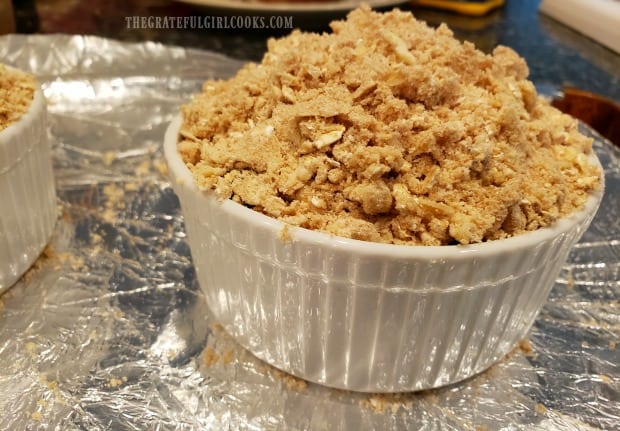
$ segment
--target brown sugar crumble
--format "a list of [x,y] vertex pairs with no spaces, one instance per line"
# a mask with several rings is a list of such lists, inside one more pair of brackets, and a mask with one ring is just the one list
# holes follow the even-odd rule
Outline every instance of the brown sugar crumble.
[[29,74],[8,68],[4,65],[0,64],[0,132],[12,124],[20,119],[28,110],[33,100],[36,86],[35,78]]
[[531,341],[527,339],[521,339],[518,343],[518,348],[527,356],[532,354],[534,349],[533,348]]
[[445,24],[434,29],[399,10],[381,14],[362,6],[348,15],[347,20],[331,22],[332,33],[317,34],[295,31],[287,37],[269,40],[268,51],[260,64],[248,63],[232,79],[205,82],[201,93],[182,109],[183,119],[178,150],[201,190],[213,189],[221,199],[230,199],[289,224],[349,238],[386,243],[420,245],[466,244],[501,239],[543,227],[583,206],[590,192],[600,184],[600,170],[589,162],[592,140],[578,133],[576,121],[552,107],[535,93],[525,61],[509,48],[500,45],[489,56],[476,49],[473,44],[456,40]]

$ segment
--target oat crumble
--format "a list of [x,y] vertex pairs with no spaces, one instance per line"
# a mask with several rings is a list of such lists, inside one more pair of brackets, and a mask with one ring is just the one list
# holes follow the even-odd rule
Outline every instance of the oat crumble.
[[36,86],[36,82],[34,77],[26,73],[10,69],[0,63],[0,132],[12,124],[20,119],[28,110],[33,100]]
[[213,189],[222,200],[228,198],[289,224],[351,238],[386,243],[421,245],[467,244],[499,239],[544,227],[583,206],[590,192],[600,184],[600,170],[588,163],[592,140],[578,133],[576,121],[552,107],[539,96],[529,79],[527,64],[512,49],[499,45],[490,56],[475,49],[473,44],[456,40],[445,24],[433,29],[399,9],[381,15],[363,6],[348,15],[347,20],[331,22],[332,33],[318,34],[295,31],[285,38],[269,40],[268,51],[260,64],[249,63],[230,79],[204,82],[203,91],[184,107],[179,150],[201,190]]

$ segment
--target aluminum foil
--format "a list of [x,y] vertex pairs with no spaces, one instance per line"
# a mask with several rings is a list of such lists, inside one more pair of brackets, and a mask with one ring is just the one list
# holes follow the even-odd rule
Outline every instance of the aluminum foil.
[[129,44],[94,37],[13,35],[0,38],[0,60],[38,75],[48,102],[60,216],[50,245],[28,273],[0,299],[0,430],[220,430],[224,429],[287,430],[411,429],[432,430],[559,430],[620,429],[620,225],[620,150],[595,135],[595,147],[606,170],[607,189],[603,204],[589,231],[574,249],[529,337],[492,369],[460,384],[423,393],[391,395],[363,394],[332,390],[298,380],[266,365],[234,343],[209,316],[197,284],[177,199],[167,180],[160,147],[166,125],[206,78],[229,77],[242,63],[209,52],[167,47],[151,43]]

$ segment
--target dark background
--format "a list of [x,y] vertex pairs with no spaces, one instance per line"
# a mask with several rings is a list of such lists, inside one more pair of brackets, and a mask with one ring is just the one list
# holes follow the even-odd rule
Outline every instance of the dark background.
[[[565,86],[571,86],[596,93],[620,102],[620,55],[555,21],[538,13],[539,0],[507,0],[503,7],[481,17],[469,17],[447,12],[416,7],[406,4],[398,7],[411,11],[419,18],[434,26],[445,21],[460,39],[473,41],[482,51],[490,52],[498,43],[510,46],[527,60],[531,72],[530,77],[539,88],[548,93]],[[213,50],[238,59],[259,61],[266,49],[266,42],[269,37],[284,35],[291,30],[179,29],[152,29],[128,28],[126,16],[206,16],[256,15],[256,12],[221,8],[197,7],[169,0],[13,0],[17,33],[62,33],[95,35],[128,41],[155,41],[167,44]],[[344,13],[280,13],[292,17],[294,26],[307,30],[329,31],[328,23],[332,19],[344,17]]]

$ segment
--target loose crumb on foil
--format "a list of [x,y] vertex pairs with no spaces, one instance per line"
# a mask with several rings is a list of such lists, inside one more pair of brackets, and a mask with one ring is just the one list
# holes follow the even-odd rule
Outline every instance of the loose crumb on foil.
[[541,403],[537,403],[535,406],[535,409],[536,413],[541,414],[541,415],[546,413],[547,412],[547,408]]
[[527,339],[521,339],[518,343],[518,347],[521,351],[521,352],[527,356],[532,355],[533,351],[534,350],[531,342]]
[[332,33],[317,34],[295,31],[287,37],[269,40],[268,51],[260,64],[249,63],[231,79],[206,81],[201,92],[184,109],[178,149],[200,188],[213,190],[222,199],[230,199],[289,224],[350,238],[385,243],[421,245],[467,244],[500,239],[540,228],[582,207],[600,181],[600,170],[589,163],[592,141],[578,132],[576,121],[552,107],[535,93],[525,61],[509,48],[499,45],[490,56],[476,49],[473,44],[456,40],[445,24],[434,29],[399,10],[379,14],[364,6],[349,13],[347,20],[331,22]]
[[122,385],[128,381],[126,380],[128,380],[126,376],[122,376],[121,378],[113,377],[108,380],[106,384],[107,389],[108,388],[116,388]]
[[219,363],[226,365],[232,363],[235,358],[234,351],[233,349],[228,349],[221,353],[217,352],[212,346],[208,346],[203,350],[202,358],[204,366],[208,368],[213,366]]
[[26,283],[30,282],[37,273],[45,266],[52,263],[55,267],[59,262],[59,258],[58,253],[52,245],[48,244],[43,250],[37,259],[24,274],[22,278]]
[[7,68],[5,65],[0,64],[0,132],[20,119],[28,110],[33,100],[36,86],[36,82],[33,76],[23,72]]
[[[227,366],[231,365],[247,352],[241,348],[232,337],[228,334],[220,323],[216,322],[210,326],[214,336],[209,337],[207,344],[201,354],[202,365],[207,368],[210,368],[218,365]],[[308,386],[308,382],[304,380],[276,368],[263,361],[256,359],[256,370],[260,373],[280,382],[283,386],[292,391],[299,392],[306,390]]]
[[208,342],[202,353],[202,363],[205,367],[209,368],[218,364],[224,365],[228,365],[234,362],[235,358],[235,348],[236,344],[230,335],[226,332],[221,324],[216,322],[210,328],[214,335],[213,337],[209,337]]
[[390,412],[395,415],[400,409],[409,410],[413,407],[414,401],[418,397],[423,397],[427,395],[423,394],[401,393],[393,394],[372,394],[360,400],[360,407],[373,411],[374,413],[381,414],[386,412]]
[[270,367],[269,373],[275,378],[280,380],[288,390],[297,392],[301,392],[306,390],[308,386],[308,382],[302,379],[275,368]]

